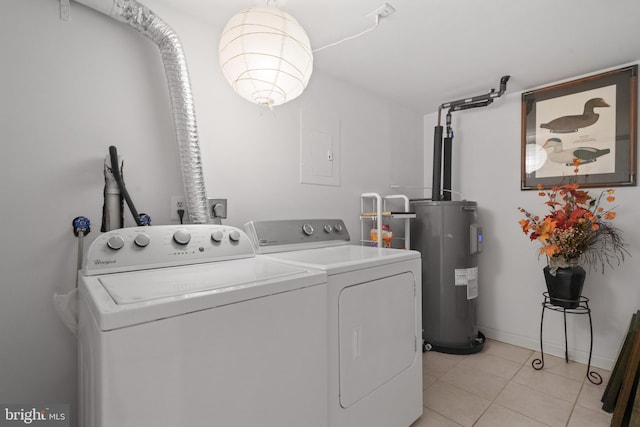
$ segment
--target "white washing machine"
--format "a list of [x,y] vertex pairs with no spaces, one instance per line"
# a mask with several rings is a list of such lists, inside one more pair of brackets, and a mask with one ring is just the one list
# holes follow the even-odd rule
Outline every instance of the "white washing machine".
[[259,257],[282,262],[292,266],[327,271],[328,311],[328,365],[329,383],[328,410],[330,427],[408,427],[421,416],[423,409],[422,385],[421,270],[420,254],[415,251],[366,247],[350,244],[350,237],[342,220],[282,220],[278,221],[254,221],[246,224],[245,229],[253,242]]
[[97,237],[87,252],[84,270],[80,273],[79,338],[80,425],[84,427],[201,426],[246,427],[250,426],[273,427],[327,426],[327,355],[323,350],[327,341],[326,272],[279,263],[256,257],[247,235],[236,228],[217,225],[182,225],[126,228],[109,232]]

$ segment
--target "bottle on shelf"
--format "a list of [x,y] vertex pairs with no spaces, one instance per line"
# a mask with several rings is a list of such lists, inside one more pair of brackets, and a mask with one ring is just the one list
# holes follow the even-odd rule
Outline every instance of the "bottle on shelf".
[[374,247],[378,247],[378,240],[377,229],[374,222],[374,224],[370,231],[370,236],[371,246]]
[[392,232],[389,225],[385,223],[382,227],[382,235],[383,247],[387,248],[391,248]]
[[[391,248],[392,232],[388,224],[382,224],[382,246],[380,247],[387,248]],[[378,230],[374,225],[370,231],[370,236],[371,246],[375,247],[379,247]]]

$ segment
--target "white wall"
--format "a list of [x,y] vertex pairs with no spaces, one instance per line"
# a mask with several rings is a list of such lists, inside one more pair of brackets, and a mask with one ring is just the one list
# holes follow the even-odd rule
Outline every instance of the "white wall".
[[[453,188],[463,194],[464,198],[478,201],[485,240],[484,251],[479,258],[480,289],[479,306],[479,327],[488,337],[534,349],[539,349],[539,338],[541,293],[546,290],[542,270],[546,262],[544,257],[538,258],[539,244],[530,242],[518,225],[521,216],[517,209],[519,205],[542,215],[545,210],[537,191],[520,191],[521,119],[521,93],[508,92],[489,107],[453,113],[454,145]],[[591,299],[594,336],[592,364],[600,367],[611,368],[616,358],[633,313],[640,308],[640,288],[637,282],[640,253],[640,233],[637,226],[637,213],[640,209],[640,189],[636,187],[616,188],[617,203],[615,225],[622,229],[631,255],[621,267],[605,273],[593,272],[588,274],[583,294]],[[583,362],[587,362],[589,346],[588,316],[568,316],[569,357]],[[564,342],[561,313],[545,313],[544,341],[545,351],[564,356]],[[437,120],[435,113],[425,116],[425,156],[432,156],[432,133]],[[425,181],[431,185],[431,159],[425,161]]]
[[[88,241],[99,233],[102,207],[103,163],[109,145],[116,145],[125,162],[125,180],[138,209],[151,215],[155,224],[170,224],[170,196],[183,194],[167,88],[157,47],[124,24],[72,2],[71,23],[58,20],[58,1],[7,0],[0,15],[3,66],[0,75],[0,129],[3,164],[0,173],[3,202],[0,210],[3,238],[0,261],[0,403],[76,403],[76,341],[58,319],[52,304],[52,293],[69,291],[75,286],[76,240],[72,235],[71,220],[80,214],[91,218],[93,225]],[[241,226],[250,219],[308,217],[344,217],[354,239],[359,239],[359,194],[368,191],[391,193],[390,184],[416,184],[424,180],[422,115],[319,73],[313,75],[307,91],[297,100],[272,112],[253,106],[233,93],[218,70],[216,49],[219,31],[148,1],[148,5],[175,29],[183,41],[191,74],[208,196],[229,198],[229,224]],[[340,187],[299,184],[299,110],[331,112],[341,120],[342,167]],[[134,224],[127,213],[125,226]]]

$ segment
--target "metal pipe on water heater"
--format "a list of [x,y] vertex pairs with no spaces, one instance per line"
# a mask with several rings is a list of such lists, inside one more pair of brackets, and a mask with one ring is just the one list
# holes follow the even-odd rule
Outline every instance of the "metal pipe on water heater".
[[[451,200],[451,175],[452,147],[453,133],[451,127],[451,114],[452,112],[487,106],[493,103],[494,98],[500,97],[506,90],[507,83],[510,78],[509,74],[501,77],[499,90],[491,89],[488,93],[441,104],[438,109],[437,124],[434,131],[434,147],[432,185],[432,195],[431,200],[435,201],[444,200]],[[444,167],[443,164],[443,128],[441,124],[441,113],[444,108],[449,108],[447,115],[447,126],[444,150]],[[443,179],[445,184],[444,188],[442,188],[442,183]]]

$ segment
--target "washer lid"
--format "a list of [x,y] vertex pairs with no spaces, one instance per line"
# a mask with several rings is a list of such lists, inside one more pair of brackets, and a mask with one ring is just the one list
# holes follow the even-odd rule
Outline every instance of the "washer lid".
[[326,276],[324,272],[270,261],[266,259],[248,258],[186,266],[92,276],[82,276],[81,293],[88,293],[87,299],[101,331],[109,330],[229,304],[310,286],[326,283]]
[[259,256],[292,264],[326,271],[329,275],[397,262],[421,257],[418,251],[371,247],[352,245],[330,247],[269,254]]
[[116,304],[121,305],[157,299],[191,294],[204,291],[215,292],[227,292],[242,287],[255,286],[256,282],[281,278],[306,272],[306,270],[286,265],[248,259],[231,262],[220,262],[213,265],[202,265],[191,267],[174,268],[169,271],[165,269],[159,269],[148,271],[139,271],[122,274],[105,275],[98,278],[99,282],[103,285]]

